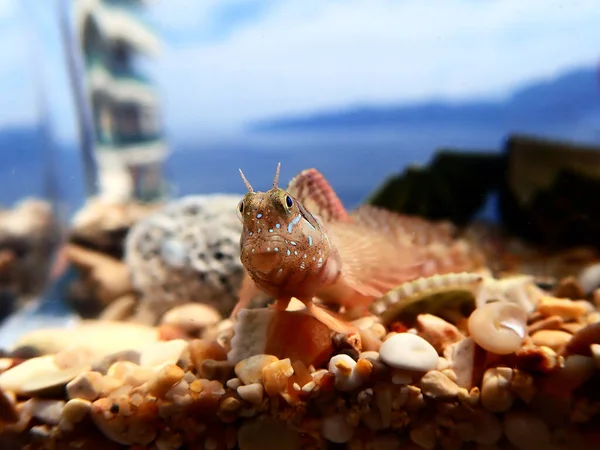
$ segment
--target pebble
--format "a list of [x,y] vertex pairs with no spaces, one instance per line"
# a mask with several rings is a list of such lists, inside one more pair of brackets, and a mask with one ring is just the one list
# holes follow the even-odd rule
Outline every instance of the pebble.
[[515,399],[514,395],[511,391],[510,386],[513,376],[513,370],[508,367],[489,368],[484,374],[482,383],[480,400],[483,408],[490,412],[495,413],[507,411],[512,405]]
[[531,337],[534,344],[540,346],[545,346],[551,348],[556,351],[560,353],[569,342],[573,336],[571,334],[565,331],[557,330],[541,330],[534,333]]
[[435,398],[442,398],[447,399],[456,397],[460,389],[458,385],[442,373],[436,370],[431,370],[423,376],[420,382],[421,390],[424,395]]
[[206,328],[219,322],[222,318],[220,312],[215,308],[209,305],[200,303],[189,303],[174,307],[165,313],[161,320],[161,324],[166,325],[173,325],[191,334],[197,334]]
[[67,394],[70,399],[81,399],[91,401],[97,400],[102,390],[103,377],[102,373],[90,371],[91,372],[85,372],[80,374],[66,385]]
[[365,379],[357,369],[357,363],[349,356],[344,354],[340,354],[332,357],[329,363],[329,371],[335,375],[335,385],[338,390],[343,391],[350,391],[359,387]]
[[460,332],[456,326],[439,317],[429,314],[421,314],[417,316],[416,323],[416,327],[420,336],[426,340],[440,353],[449,345],[464,339],[464,335]]
[[537,310],[545,316],[558,316],[565,320],[571,320],[576,319],[594,310],[592,303],[585,301],[575,301],[568,299],[562,299],[549,296],[545,296],[539,299]]
[[33,398],[27,401],[27,408],[32,416],[45,424],[54,425],[58,424],[62,415],[63,410],[65,403],[63,400],[53,400],[47,399]]
[[0,388],[0,422],[13,423],[19,421],[19,415],[16,409],[15,404],[5,392]]
[[80,366],[61,368],[56,364],[53,355],[48,355],[27,360],[20,364],[0,374],[0,388],[4,390],[12,391],[19,395],[30,396],[37,395],[52,390],[59,389],[63,387],[83,371],[89,370],[89,366]]
[[92,403],[88,400],[77,398],[73,398],[66,403],[62,411],[62,418],[66,420],[71,423],[78,423],[90,412]]
[[263,380],[262,375],[263,368],[272,363],[278,361],[278,358],[272,355],[255,355],[241,361],[235,365],[234,370],[236,375],[243,383],[247,385],[255,383],[262,383]]
[[524,450],[537,449],[541,450],[552,449],[550,433],[548,426],[542,420],[530,413],[522,411],[510,411],[505,414],[503,424],[504,433],[508,441],[519,450]]
[[125,350],[140,348],[149,343],[157,341],[158,337],[158,330],[154,327],[134,323],[124,322],[98,321],[91,320],[85,321],[71,328],[61,328],[36,330],[26,334],[17,341],[16,347],[30,346],[45,354],[56,353],[72,347],[74,342],[92,351],[98,358]]
[[437,368],[439,358],[438,354],[434,347],[424,339],[417,335],[410,333],[398,333],[387,339],[381,346],[379,353],[380,357],[385,363],[394,368],[424,372]]
[[140,351],[140,366],[149,367],[159,367],[164,365],[177,364],[188,344],[186,340],[180,339],[161,342],[157,342],[146,347]]
[[237,388],[237,392],[242,399],[251,403],[255,405],[261,405],[264,391],[263,385],[259,383],[253,383],[248,385],[242,385]]
[[348,424],[344,415],[342,413],[323,418],[321,430],[324,438],[334,443],[339,444],[347,443],[352,439],[355,430]]
[[182,380],[185,374],[185,371],[176,365],[172,364],[170,365],[165,365],[156,373],[152,377],[148,382],[148,392],[152,395],[158,398],[164,398],[166,394],[174,385]]

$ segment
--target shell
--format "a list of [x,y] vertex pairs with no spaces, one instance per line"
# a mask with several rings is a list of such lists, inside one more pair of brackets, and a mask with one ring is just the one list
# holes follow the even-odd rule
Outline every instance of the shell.
[[485,279],[481,274],[466,272],[459,273],[449,273],[420,278],[403,284],[389,291],[370,305],[370,311],[381,318],[382,322],[389,323],[400,315],[414,317],[420,313],[425,312],[443,315],[443,310],[451,309],[455,310],[460,309],[465,303],[472,309],[475,304],[475,293],[478,287],[482,285]]

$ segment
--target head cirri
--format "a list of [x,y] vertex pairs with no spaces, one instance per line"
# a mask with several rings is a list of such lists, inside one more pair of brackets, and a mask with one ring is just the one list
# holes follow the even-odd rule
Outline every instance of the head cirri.
[[280,165],[278,164],[272,188],[266,192],[255,192],[240,169],[240,173],[248,191],[238,205],[238,216],[243,226],[240,242],[242,263],[255,281],[265,281],[271,284],[282,284],[288,278],[321,269],[329,254],[330,248],[329,241],[318,220],[307,211],[302,204],[289,193],[278,187]]

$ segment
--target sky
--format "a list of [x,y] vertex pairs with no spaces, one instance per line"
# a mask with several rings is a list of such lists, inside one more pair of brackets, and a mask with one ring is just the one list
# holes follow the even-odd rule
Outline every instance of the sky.
[[[148,16],[163,41],[161,53],[147,65],[161,95],[165,126],[171,135],[194,136],[207,131],[235,129],[253,120],[365,104],[379,105],[406,103],[436,98],[465,99],[481,96],[500,97],[526,82],[558,75],[568,69],[600,62],[600,3],[596,0],[565,1],[543,0],[317,0],[288,1],[260,0],[148,0]],[[74,112],[57,25],[56,0],[0,0],[0,129],[34,123],[41,111],[36,89],[42,86],[56,136],[63,141],[75,140]]]

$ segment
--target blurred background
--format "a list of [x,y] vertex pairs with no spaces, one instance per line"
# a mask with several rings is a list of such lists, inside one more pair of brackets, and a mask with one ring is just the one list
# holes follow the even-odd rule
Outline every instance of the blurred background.
[[90,193],[121,201],[133,198],[146,201],[195,193],[245,191],[236,168],[241,167],[258,190],[269,187],[277,161],[281,161],[284,181],[304,168],[316,167],[325,174],[349,208],[358,204],[386,177],[413,163],[426,164],[439,147],[499,153],[509,133],[525,133],[592,144],[600,142],[600,46],[600,4],[595,1],[563,2],[543,0],[470,0],[442,1],[394,0],[348,1],[203,0],[0,0],[0,178],[0,203],[8,207],[27,195],[51,199],[69,217]]

